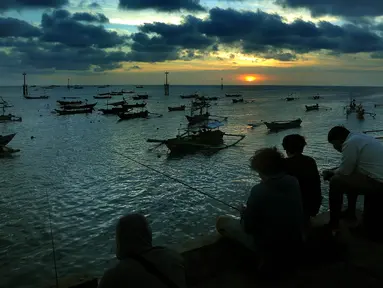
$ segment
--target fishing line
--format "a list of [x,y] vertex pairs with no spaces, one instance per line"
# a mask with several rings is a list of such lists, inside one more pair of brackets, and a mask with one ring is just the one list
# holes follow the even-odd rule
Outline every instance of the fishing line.
[[52,226],[51,213],[51,205],[49,196],[47,190],[46,191],[46,195],[49,207],[48,208],[49,224],[50,228],[51,242],[52,246],[53,258],[55,273],[56,288],[60,287],[59,286],[58,277],[57,266],[55,248],[54,239]]
[[130,157],[116,151],[112,151],[112,152],[121,156],[144,167],[145,167],[150,170],[154,171],[168,178],[185,186],[192,190],[210,198],[233,209],[237,211],[241,211],[238,208],[217,198],[190,185],[189,184],[182,181],[157,169],[150,166],[142,163]]

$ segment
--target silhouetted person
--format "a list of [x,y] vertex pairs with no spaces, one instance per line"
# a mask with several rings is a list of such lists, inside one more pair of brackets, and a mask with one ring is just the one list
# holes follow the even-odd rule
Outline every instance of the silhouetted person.
[[302,202],[304,214],[307,221],[318,214],[321,204],[322,199],[321,190],[321,181],[319,172],[315,160],[308,156],[302,154],[305,146],[307,145],[304,137],[298,134],[292,134],[284,137],[282,145],[288,157],[285,160],[285,167],[288,174],[297,178],[299,182],[302,198]]
[[145,216],[138,214],[131,214],[121,218],[117,224],[116,233],[116,255],[120,262],[113,268],[105,272],[98,287],[101,288],[127,288],[125,287],[140,288],[158,287],[165,288],[182,288],[186,287],[185,272],[182,258],[178,253],[166,248],[152,246],[152,233]]
[[347,194],[348,198],[348,207],[344,214],[344,216],[350,219],[356,219],[355,213],[357,196],[372,193],[383,193],[383,146],[376,138],[363,134],[356,134],[341,126],[336,126],[331,129],[328,134],[328,142],[331,143],[336,150],[342,153],[342,158],[340,166],[336,169],[323,171],[323,175],[325,179],[330,179],[329,201],[330,211],[330,221],[329,225],[332,230],[337,230],[339,227],[339,222],[343,201],[343,193]]
[[241,218],[240,220],[224,216],[219,217],[217,221],[217,229],[222,235],[233,239],[241,243],[258,254],[261,260],[261,266],[265,267],[266,271],[270,271],[269,267],[277,267],[285,261],[291,261],[297,258],[297,252],[301,248],[303,241],[304,219],[299,185],[296,178],[288,175],[284,171],[283,164],[284,166],[283,155],[275,148],[266,148],[256,151],[251,160],[251,166],[260,176],[261,182],[253,187],[250,193],[246,206],[241,207]]

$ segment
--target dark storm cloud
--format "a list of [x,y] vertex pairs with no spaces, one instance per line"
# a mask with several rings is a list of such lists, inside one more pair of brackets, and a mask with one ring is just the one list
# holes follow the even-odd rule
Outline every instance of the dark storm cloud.
[[[120,36],[115,32],[108,32],[103,26],[99,26],[84,24],[75,20],[67,10],[56,10],[51,14],[43,13],[41,25],[43,33],[41,40],[47,42],[53,42],[65,44],[65,45],[75,47],[86,47],[109,48],[121,45],[125,43],[126,37],[124,36]],[[103,14],[99,14],[98,19],[100,20],[101,15],[106,18]]]
[[99,13],[95,14],[92,14],[84,12],[80,12],[78,13],[74,13],[71,20],[88,22],[103,23],[109,23],[109,19],[103,14]]
[[63,6],[69,4],[69,0],[0,0],[0,11],[3,10],[17,9],[30,8],[30,9],[35,8],[58,8]]
[[14,18],[6,18],[0,17],[0,38],[7,37],[26,37],[24,38],[40,36],[41,32],[39,28],[33,26],[25,21]]
[[223,9],[215,8],[210,11],[210,17],[199,24],[199,31],[209,37],[217,37],[221,43],[231,44],[238,43],[242,46],[242,51],[246,53],[261,52],[266,52],[272,49],[287,49],[299,53],[306,53],[311,51],[328,50],[343,53],[373,52],[378,51],[383,49],[383,45],[382,38],[372,32],[353,25],[338,26],[327,22],[321,22],[317,25],[311,22],[307,22],[302,20],[296,20],[291,23],[285,23],[280,15],[270,14],[261,11],[253,12],[242,12],[231,9]]
[[373,17],[383,15],[383,1],[381,0],[315,0],[276,0],[275,3],[284,7],[295,8],[305,8],[310,10],[312,16],[317,17],[327,15],[341,16],[348,17],[353,17],[368,16]]
[[200,0],[160,0],[162,1],[156,0],[119,0],[119,8],[127,10],[137,10],[152,9],[157,11],[166,12],[175,12],[183,10],[185,11],[194,12],[201,11],[205,11],[204,7],[200,5]]

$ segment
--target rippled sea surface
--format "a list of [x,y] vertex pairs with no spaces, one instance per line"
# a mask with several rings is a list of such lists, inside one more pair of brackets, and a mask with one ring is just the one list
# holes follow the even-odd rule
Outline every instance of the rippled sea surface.
[[[148,86],[141,89],[150,95],[147,107],[150,112],[164,114],[159,119],[153,114],[151,119],[137,119],[119,122],[117,116],[105,116],[95,112],[89,115],[58,116],[50,112],[57,106],[55,102],[65,96],[78,96],[92,103],[98,101],[97,108],[104,108],[106,100],[93,100],[98,88],[86,86],[81,90],[71,90],[61,87],[45,91],[51,97],[46,100],[26,100],[21,97],[21,87],[0,87],[0,96],[15,106],[6,111],[24,117],[21,123],[0,123],[0,134],[17,133],[9,147],[22,149],[18,156],[0,159],[0,287],[42,287],[54,283],[54,273],[49,219],[51,218],[57,262],[58,275],[60,279],[82,274],[100,276],[114,258],[114,232],[116,221],[123,214],[136,211],[143,211],[151,222],[155,244],[166,245],[178,244],[213,231],[216,217],[222,214],[236,214],[233,210],[217,202],[130,160],[132,158],[181,180],[192,186],[232,204],[237,205],[245,201],[251,188],[259,178],[249,169],[248,160],[257,148],[275,145],[280,148],[283,137],[291,133],[300,133],[307,138],[306,154],[314,156],[320,169],[336,165],[340,157],[326,142],[327,132],[333,125],[342,124],[355,131],[383,128],[383,114],[373,104],[383,102],[383,88],[317,87],[245,87],[226,87],[221,92],[220,87],[206,86],[172,86],[170,96],[163,96],[163,86]],[[145,142],[147,138],[165,139],[176,136],[179,128],[187,123],[184,112],[168,112],[166,107],[190,103],[178,96],[184,93],[191,93],[197,91],[208,96],[220,96],[211,109],[211,114],[229,117],[222,131],[234,134],[245,134],[246,138],[237,146],[209,156],[198,154],[176,159],[168,159],[165,147],[150,151],[153,144]],[[303,119],[302,128],[272,134],[268,134],[264,125],[251,129],[246,124],[266,121],[295,119],[299,117]],[[358,121],[353,113],[347,120],[343,108],[348,103],[350,94],[365,105],[367,111],[376,113],[376,120],[367,115],[365,121]],[[234,104],[223,93],[241,92],[249,104]],[[318,103],[324,108],[319,111],[305,112],[304,105]],[[293,92],[299,100],[288,102],[280,100]],[[131,89],[135,87],[122,86],[109,88],[114,90]],[[318,93],[325,98],[320,100],[308,99]],[[327,185],[323,182],[323,192],[327,197]],[[42,93],[41,89],[37,91],[30,87],[32,94]],[[123,96],[114,96],[113,101],[119,101]],[[326,199],[322,209],[327,210]],[[126,93],[125,98],[130,99],[131,95]]]

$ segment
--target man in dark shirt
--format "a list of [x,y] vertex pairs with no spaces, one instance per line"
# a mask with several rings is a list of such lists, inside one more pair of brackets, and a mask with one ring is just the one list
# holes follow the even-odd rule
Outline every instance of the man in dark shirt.
[[303,240],[304,219],[299,186],[297,179],[284,173],[283,156],[276,148],[266,148],[257,151],[251,160],[251,166],[259,175],[261,179],[260,183],[255,185],[252,189],[246,206],[241,207],[241,217],[240,221],[233,218],[221,216],[217,222],[217,230],[224,236],[237,241],[256,252],[260,257],[265,265],[272,263],[271,265],[282,262],[286,259],[290,259],[297,256],[297,252],[301,247]]
[[288,174],[297,178],[299,182],[302,198],[302,203],[305,217],[307,221],[318,214],[321,204],[322,199],[321,190],[321,181],[319,172],[315,160],[308,156],[302,154],[305,146],[307,145],[304,137],[298,134],[292,134],[284,137],[282,145],[288,157],[285,161],[285,169]]

